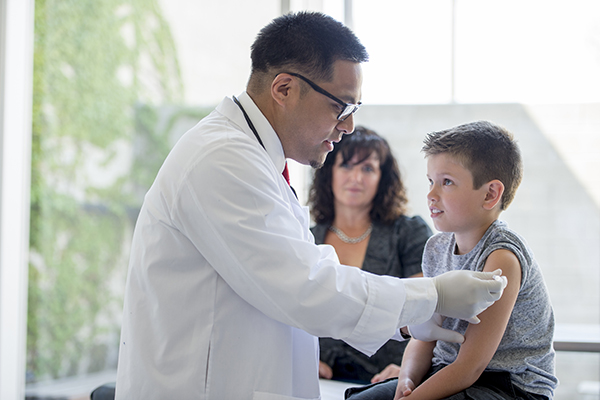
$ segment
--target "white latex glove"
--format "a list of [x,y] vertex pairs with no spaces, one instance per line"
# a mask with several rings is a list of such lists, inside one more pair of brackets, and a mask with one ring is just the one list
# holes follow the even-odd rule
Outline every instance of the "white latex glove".
[[438,294],[438,300],[435,312],[445,316],[462,319],[474,324],[481,322],[476,316],[485,310],[500,298],[507,283],[506,277],[501,276],[502,271],[499,269],[492,272],[480,272],[460,270],[461,271],[450,271],[433,278],[434,283]]
[[414,338],[423,341],[429,342],[439,340],[449,342],[462,344],[464,341],[464,336],[457,332],[447,329],[441,327],[443,320],[443,318],[440,314],[434,313],[431,319],[421,324],[408,326],[409,334]]

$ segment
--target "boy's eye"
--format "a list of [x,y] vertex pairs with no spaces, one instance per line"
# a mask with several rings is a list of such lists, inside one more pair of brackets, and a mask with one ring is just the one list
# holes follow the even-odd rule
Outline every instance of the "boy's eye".
[[453,182],[449,179],[444,179],[443,184],[445,186],[451,185]]

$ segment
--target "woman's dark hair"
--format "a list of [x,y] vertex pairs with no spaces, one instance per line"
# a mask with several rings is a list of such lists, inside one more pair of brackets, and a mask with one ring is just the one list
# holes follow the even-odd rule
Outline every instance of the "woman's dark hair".
[[358,163],[365,160],[374,152],[379,156],[381,176],[376,194],[374,198],[370,214],[372,221],[390,224],[406,212],[407,197],[405,188],[402,181],[398,165],[386,140],[373,131],[357,125],[353,134],[344,136],[340,142],[336,144],[333,151],[329,153],[323,165],[320,169],[315,170],[313,182],[310,189],[309,198],[309,204],[311,208],[311,214],[315,222],[319,224],[329,224],[333,222],[335,216],[334,205],[334,197],[332,187],[332,170],[339,153],[342,157],[343,163],[347,163],[358,153]]

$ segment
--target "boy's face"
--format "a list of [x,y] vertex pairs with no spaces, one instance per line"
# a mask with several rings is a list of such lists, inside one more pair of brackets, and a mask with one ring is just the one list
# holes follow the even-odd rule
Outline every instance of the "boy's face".
[[478,189],[473,189],[473,178],[471,172],[464,167],[452,156],[443,153],[427,157],[427,175],[430,185],[430,190],[427,197],[430,215],[437,230],[444,232],[453,232],[458,234],[469,233],[486,223],[486,214],[483,206],[487,192],[487,188],[485,184]]

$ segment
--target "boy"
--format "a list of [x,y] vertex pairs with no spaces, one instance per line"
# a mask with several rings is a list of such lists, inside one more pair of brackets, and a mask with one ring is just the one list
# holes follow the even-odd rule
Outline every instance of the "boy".
[[351,400],[369,399],[378,400],[407,398],[411,400],[428,399],[551,399],[558,382],[554,374],[554,352],[552,345],[554,326],[553,312],[541,272],[526,242],[498,218],[511,202],[522,177],[522,164],[519,150],[511,134],[504,129],[488,122],[480,121],[429,134],[422,150],[425,154],[430,188],[427,198],[435,228],[441,232],[430,239],[426,245],[423,258],[424,276],[435,276],[449,270],[461,269],[490,271],[501,268],[508,281],[503,297],[479,316],[481,322],[475,326],[454,318],[446,318],[442,326],[464,334],[464,344],[411,340],[404,354],[398,380],[392,380],[364,389],[349,389],[347,395]]

